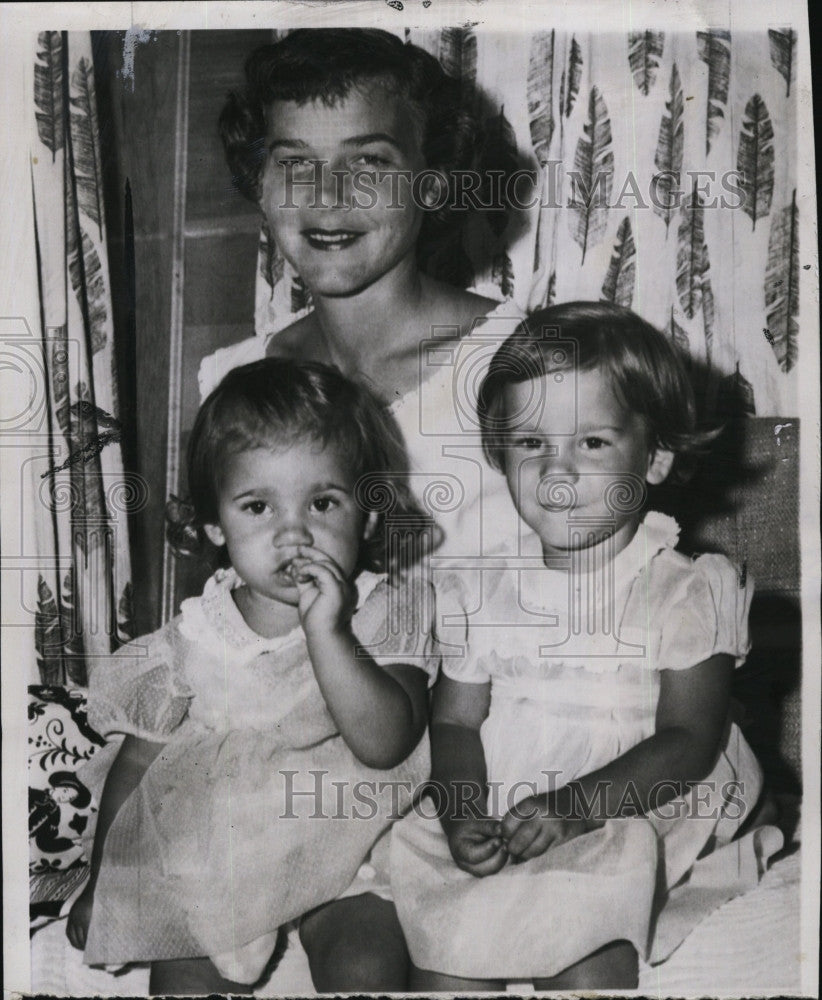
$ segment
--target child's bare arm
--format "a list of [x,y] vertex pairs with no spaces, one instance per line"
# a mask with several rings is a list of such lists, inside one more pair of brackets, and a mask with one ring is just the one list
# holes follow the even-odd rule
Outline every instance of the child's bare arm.
[[[666,670],[661,672],[661,686],[654,734],[609,764],[574,783],[590,799],[601,789],[599,798],[604,800],[604,809],[597,804],[594,818],[605,819],[610,816],[643,813],[685,793],[688,785],[706,776],[713,768],[727,719],[734,662],[729,655],[718,654],[686,670]],[[570,788],[566,800],[572,796]]]
[[412,665],[395,664],[382,667],[369,656],[357,655],[355,637],[348,629],[320,636],[307,634],[308,647],[317,680],[329,710],[344,740],[357,758],[370,767],[386,769],[396,766],[410,754],[421,738],[427,721],[427,676],[423,670]]
[[[567,834],[575,835],[610,818],[642,814],[685,793],[689,785],[706,776],[714,765],[727,718],[733,669],[732,656],[718,654],[686,670],[666,670],[661,673],[661,689],[657,708],[655,733],[607,765],[549,794],[519,804],[518,815],[511,813],[503,820],[503,831],[509,839],[509,849],[515,854],[528,837],[524,832],[515,840],[516,831],[523,825],[522,815],[532,807],[555,826],[555,836],[542,846],[542,851],[558,839],[567,839]],[[573,830],[565,830],[566,820],[573,824]],[[521,856],[534,856],[533,852]]]
[[490,702],[490,683],[461,683],[442,675],[435,689],[431,731],[432,755],[432,777],[439,799],[440,821],[449,841],[450,850],[458,866],[478,876],[493,874],[505,865],[506,856],[499,833],[499,822],[487,816],[487,773],[484,753],[480,738],[480,727],[487,715]]
[[152,742],[127,734],[108,773],[101,797],[90,865],[90,876],[85,888],[72,907],[67,923],[67,935],[71,944],[77,948],[84,948],[92,909],[94,893],[102,859],[105,841],[109,829],[122,805],[140,782],[146,770],[163,748],[164,744]]
[[346,743],[359,760],[370,767],[386,769],[396,766],[410,754],[421,738],[427,721],[427,676],[423,669],[410,663],[381,666],[370,656],[357,651],[357,641],[351,629],[351,619],[356,598],[356,589],[334,560],[318,549],[305,545],[299,547],[300,558],[294,561],[299,598],[299,613],[316,679],[330,712]]
[[487,774],[484,753],[480,738],[480,727],[487,716],[490,703],[490,684],[469,684],[456,681],[442,674],[434,690],[431,730],[432,758],[432,779],[437,785],[446,805],[440,817],[446,833],[452,821],[483,815],[487,804]]

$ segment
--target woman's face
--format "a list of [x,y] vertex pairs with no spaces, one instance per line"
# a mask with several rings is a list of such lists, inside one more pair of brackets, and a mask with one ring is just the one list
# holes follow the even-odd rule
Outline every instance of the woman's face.
[[411,177],[426,167],[421,148],[421,126],[404,100],[383,83],[365,81],[330,108],[318,101],[300,105],[292,101],[274,101],[267,109],[266,161],[261,206],[280,250],[315,296],[348,296],[365,289],[404,262],[412,264],[423,213],[412,198]]

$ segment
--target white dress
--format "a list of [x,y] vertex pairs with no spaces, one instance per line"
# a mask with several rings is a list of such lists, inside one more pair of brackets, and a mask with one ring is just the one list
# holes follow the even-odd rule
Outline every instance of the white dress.
[[[439,580],[438,617],[444,672],[456,681],[491,684],[491,706],[480,732],[491,791],[488,811],[501,817],[520,799],[556,788],[603,767],[654,733],[661,670],[684,670],[716,654],[731,654],[740,665],[748,650],[747,617],[753,588],[723,556],[705,555],[693,560],[673,550],[680,530],[672,518],[651,511],[629,545],[605,566],[581,574],[545,569],[537,536],[525,536],[520,555],[478,572]],[[542,856],[481,879],[457,869],[431,807],[419,808],[392,829],[392,889],[413,961],[418,967],[464,977],[521,979],[552,976],[612,940],[629,939],[647,962],[665,959],[704,915],[757,882],[768,856],[781,846],[781,833],[770,827],[733,839],[762,791],[762,771],[736,725],[729,722],[714,770],[686,799],[668,803],[645,817],[609,820],[603,827],[545,852]]]
[[[493,354],[523,318],[512,302],[503,302],[475,323],[473,329],[459,343],[442,347],[442,337],[420,342],[420,386],[396,400],[390,409],[403,434],[410,462],[410,488],[424,509],[433,516],[443,534],[435,559],[453,558],[469,561],[505,549],[517,535],[518,520],[504,477],[485,462],[475,411],[476,393]],[[267,336],[253,337],[213,353],[202,361],[199,373],[200,398],[204,398],[231,369],[264,358],[272,337],[305,315],[306,311],[283,318],[282,325]],[[443,336],[453,336],[453,330],[447,329]]]
[[[316,681],[301,627],[271,640],[255,634],[244,621],[230,593],[241,582],[231,569],[212,576],[202,595],[183,602],[181,614],[156,632],[127,644],[90,675],[88,721],[102,734],[131,734],[164,746],[115,817],[106,839],[84,958],[87,965],[209,956],[224,976],[243,982],[255,982],[274,949],[278,928],[328,900],[369,889],[351,884],[373,846],[410,802],[413,791],[427,776],[430,764],[427,736],[396,768],[381,770],[360,764],[339,734]],[[357,579],[359,600],[351,629],[377,663],[417,665],[434,681],[438,660],[430,629],[431,600],[421,600],[417,584],[389,585],[382,577],[362,572]],[[111,745],[94,757],[82,778],[97,793],[117,747]],[[404,623],[403,630],[387,630],[392,614]]]

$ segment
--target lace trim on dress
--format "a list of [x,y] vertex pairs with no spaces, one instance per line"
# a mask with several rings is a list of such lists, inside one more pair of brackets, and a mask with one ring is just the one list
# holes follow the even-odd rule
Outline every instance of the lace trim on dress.
[[[277,651],[303,637],[302,627],[298,625],[284,635],[267,638],[256,633],[247,625],[230,592],[244,584],[233,568],[219,569],[206,583],[202,595],[184,600],[181,605],[180,633],[188,640],[213,648],[215,641],[225,654],[230,650],[234,664],[247,663],[263,653]],[[364,571],[357,578],[357,611],[385,576]]]
[[[576,591],[584,587],[599,591],[603,585],[602,576],[605,569],[612,575],[617,591],[623,591],[632,584],[661,550],[676,548],[681,529],[673,517],[654,511],[649,511],[632,539],[624,549],[618,553],[607,567],[599,566],[588,571],[583,568],[574,570]],[[568,572],[536,566],[522,572],[519,577],[520,597],[526,607],[541,611],[554,611],[566,606],[570,584]],[[542,550],[537,534],[530,532],[523,538],[521,548],[525,556],[538,557]]]
[[[516,603],[524,614],[514,627],[507,628],[503,645],[494,629],[470,628],[468,660],[497,681],[515,683],[522,678],[548,678],[560,670],[579,670],[581,679],[586,674],[612,673],[624,666],[652,669],[654,628],[626,625],[624,618],[632,590],[658,553],[676,546],[681,529],[671,516],[649,511],[630,543],[617,555],[607,569],[613,589],[609,598],[611,626],[603,628],[605,617],[600,608],[605,585],[601,568],[571,577],[567,571],[546,569],[535,562],[542,549],[535,533],[522,539],[521,551],[529,568],[519,570],[516,558],[508,560],[511,568],[499,577],[497,598],[509,609]],[[459,681],[460,667],[456,663],[442,667],[448,675]],[[583,613],[594,599],[594,617],[589,622]],[[488,594],[486,598],[493,607],[496,595]],[[550,624],[540,622],[546,615],[553,616]],[[467,669],[466,676],[476,672]]]

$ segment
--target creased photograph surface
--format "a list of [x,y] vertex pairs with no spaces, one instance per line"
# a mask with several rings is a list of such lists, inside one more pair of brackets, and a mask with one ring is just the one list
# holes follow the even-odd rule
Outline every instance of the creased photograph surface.
[[817,995],[819,852],[819,307],[808,12],[801,6],[533,3],[359,0],[351,3],[115,4],[99,16],[76,5],[2,5],[0,16],[4,93],[3,203],[9,234],[0,318],[2,505],[5,987],[16,995],[92,996],[595,992],[724,997]]

